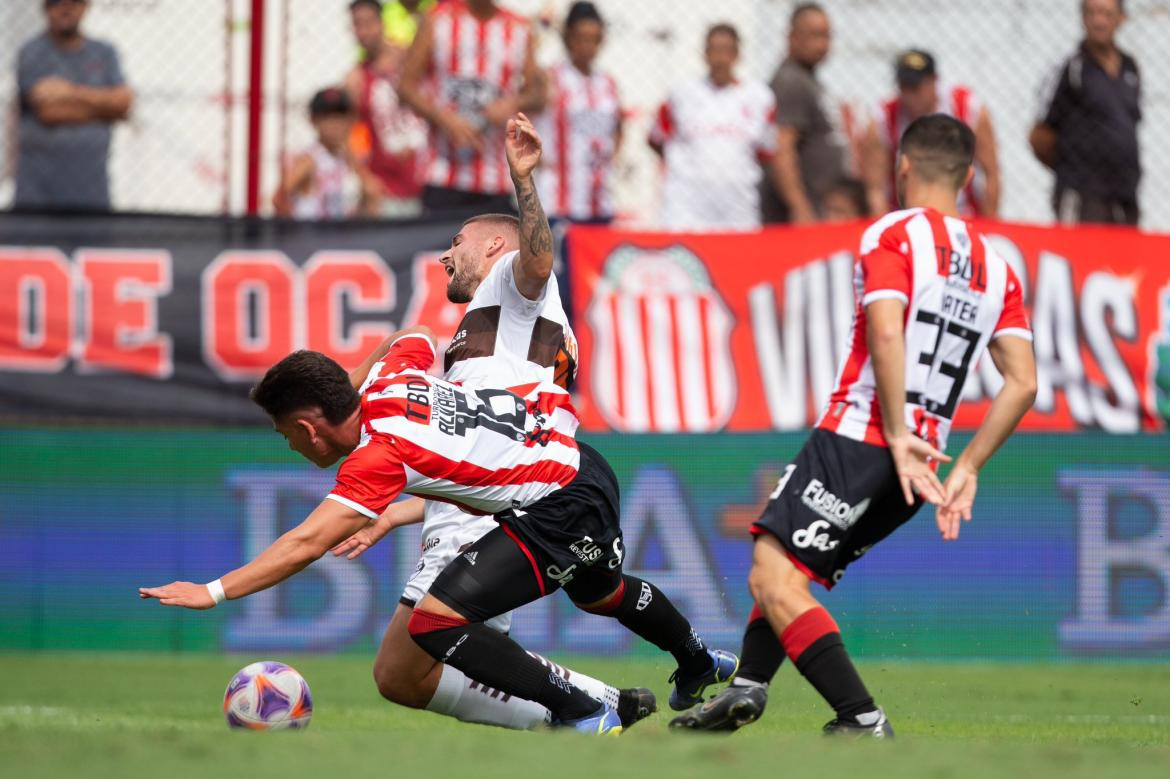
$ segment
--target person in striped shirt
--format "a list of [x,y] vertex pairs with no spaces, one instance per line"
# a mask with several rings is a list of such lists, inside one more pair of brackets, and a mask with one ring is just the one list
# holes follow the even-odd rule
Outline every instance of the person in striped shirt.
[[547,79],[550,89],[548,106],[538,119],[538,127],[546,142],[546,153],[539,171],[538,184],[543,202],[547,205],[550,217],[584,223],[607,224],[613,220],[615,210],[612,195],[612,171],[622,136],[622,111],[616,83],[612,75],[596,67],[595,62],[604,40],[604,21],[593,2],[574,2],[566,17],[563,38],[568,60],[551,68]]
[[[913,121],[901,137],[897,171],[899,201],[907,207],[880,218],[864,233],[855,270],[856,308],[849,350],[840,368],[836,387],[806,444],[785,471],[752,531],[755,540],[749,588],[756,601],[744,637],[741,668],[732,685],[708,702],[673,720],[672,726],[706,730],[733,730],[757,719],[766,706],[767,686],[786,655],[836,713],[825,732],[884,738],[894,736],[885,712],[877,706],[852,664],[835,621],[809,591],[812,581],[832,589],[850,566],[929,503],[936,505],[937,526],[944,541],[957,539],[961,522],[971,518],[979,470],[1013,431],[1036,397],[1036,370],[1021,286],[1016,274],[985,237],[959,217],[958,194],[973,176],[975,133],[958,119],[936,113]],[[939,463],[952,461],[943,451],[968,372],[986,351],[1004,380],[981,425],[942,483],[935,473]]]

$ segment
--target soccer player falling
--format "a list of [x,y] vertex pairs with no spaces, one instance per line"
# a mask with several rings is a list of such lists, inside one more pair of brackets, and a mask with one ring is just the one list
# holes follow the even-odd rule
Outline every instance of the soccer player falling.
[[[285,580],[332,548],[357,548],[377,538],[352,538],[404,491],[454,504],[467,514],[494,515],[497,525],[464,550],[459,549],[405,621],[413,641],[431,656],[508,695],[537,702],[550,711],[554,723],[593,733],[621,732],[621,720],[611,704],[598,702],[484,622],[561,587],[584,610],[609,616],[671,654],[679,663],[670,704],[679,710],[699,701],[706,686],[730,678],[738,662],[733,654],[708,649],[666,597],[650,583],[623,574],[616,477],[599,453],[574,440],[577,421],[565,389],[534,379],[514,394],[501,389],[461,387],[425,374],[436,355],[429,334],[406,331],[394,340],[384,358],[371,368],[360,395],[341,366],[315,352],[296,352],[272,368],[252,393],[293,449],[323,468],[348,455],[332,493],[301,525],[284,535],[254,561],[207,585],[182,582],[140,590],[140,596],[187,608],[210,608],[227,597],[242,597]],[[551,252],[551,238],[529,176],[518,176],[522,244]],[[507,282],[531,302],[535,292],[523,251],[509,260]],[[525,156],[539,157],[539,138],[522,115],[509,130]],[[457,248],[467,237],[461,231],[449,262],[454,280],[477,270]]]
[[[755,541],[749,588],[756,602],[744,635],[741,667],[730,687],[671,721],[674,727],[716,731],[736,729],[757,719],[765,708],[768,685],[786,655],[837,714],[824,728],[829,733],[888,738],[894,734],[884,711],[875,704],[848,656],[835,621],[810,592],[811,581],[831,589],[854,561],[912,517],[925,502],[933,503],[943,541],[957,539],[961,521],[970,519],[980,469],[1007,438],[1035,399],[1036,371],[1019,279],[983,236],[958,217],[957,194],[970,182],[975,141],[971,130],[953,117],[937,114],[915,120],[901,137],[897,174],[898,198],[905,208],[882,217],[863,234],[855,276],[857,303],[849,351],[839,370],[837,385],[808,441],[784,473],[752,531]],[[986,350],[1005,381],[977,432],[953,465],[943,485],[936,476],[937,463],[952,461],[942,451],[968,372]]]

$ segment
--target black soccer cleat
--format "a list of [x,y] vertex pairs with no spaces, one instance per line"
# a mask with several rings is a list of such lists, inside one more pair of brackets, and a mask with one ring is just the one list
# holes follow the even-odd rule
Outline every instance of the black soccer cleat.
[[648,717],[657,711],[657,702],[654,693],[646,688],[627,688],[619,691],[617,711],[622,723],[623,727],[627,728],[643,719]]
[[852,719],[845,720],[840,718],[836,718],[825,725],[823,731],[826,735],[850,737],[857,739],[871,738],[891,741],[894,737],[894,731],[883,709],[879,708],[877,711],[879,718],[874,724],[864,725]]
[[727,731],[734,731],[757,720],[763,713],[767,700],[767,688],[761,685],[747,686],[739,686],[731,685],[704,703],[695,706],[669,722],[671,729],[686,729],[712,732]]

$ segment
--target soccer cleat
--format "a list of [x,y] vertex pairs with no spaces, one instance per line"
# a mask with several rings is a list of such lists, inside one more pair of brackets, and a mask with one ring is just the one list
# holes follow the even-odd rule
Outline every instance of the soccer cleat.
[[616,710],[622,723],[623,728],[627,728],[657,711],[656,697],[652,691],[646,688],[631,688],[620,690],[618,706]]
[[706,702],[695,706],[672,720],[669,724],[672,729],[684,729],[714,732],[723,731],[733,731],[753,722],[761,716],[765,708],[767,700],[767,688],[761,684],[752,686],[729,686]]
[[555,723],[555,727],[564,728],[570,728],[578,732],[593,735],[619,735],[623,729],[622,721],[615,710],[603,704],[595,713],[573,720],[565,720]]
[[676,711],[683,711],[703,701],[702,695],[707,687],[713,684],[726,682],[733,678],[739,666],[739,657],[732,653],[724,650],[706,650],[712,662],[711,667],[701,675],[685,678],[677,669],[668,680],[675,684],[669,699],[670,708]]
[[855,720],[845,720],[837,718],[824,725],[823,732],[827,735],[852,737],[858,739],[870,737],[876,739],[882,739],[889,740],[894,738],[894,732],[883,709],[879,707],[877,711],[878,717],[877,721],[871,724],[864,725]]

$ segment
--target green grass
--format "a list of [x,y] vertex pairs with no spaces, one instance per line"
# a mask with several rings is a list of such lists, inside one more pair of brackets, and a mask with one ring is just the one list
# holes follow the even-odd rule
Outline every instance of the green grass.
[[[1170,769],[1170,665],[979,665],[869,662],[860,666],[874,694],[890,713],[899,737],[894,743],[848,743],[826,740],[817,733],[830,713],[787,664],[778,678],[764,719],[730,737],[669,733],[667,713],[660,713],[616,738],[602,740],[564,733],[519,733],[471,725],[390,705],[378,697],[370,679],[369,658],[353,656],[285,657],[309,679],[317,703],[312,727],[301,733],[229,733],[220,714],[221,692],[231,674],[251,659],[210,655],[0,654],[0,766],[6,777],[160,777],[253,776],[412,779],[503,777],[510,779],[617,776],[728,779],[743,777],[940,777],[1166,777]],[[583,658],[570,665],[623,685],[650,683],[665,702],[667,663]]]

